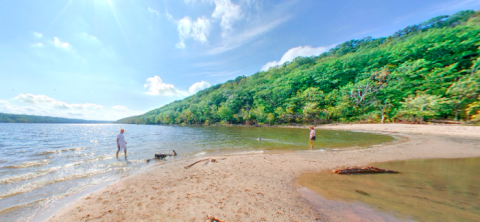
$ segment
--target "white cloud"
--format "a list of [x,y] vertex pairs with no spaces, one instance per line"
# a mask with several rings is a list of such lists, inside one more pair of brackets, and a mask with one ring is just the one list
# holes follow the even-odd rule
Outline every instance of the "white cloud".
[[74,104],[76,103],[68,103],[54,99],[45,95],[23,94],[22,93],[10,100],[11,101],[0,100],[0,112],[6,113],[48,116],[71,118],[77,118],[80,116],[85,119],[108,120],[115,120],[126,117],[140,114],[143,112],[128,109],[127,107],[121,106],[112,106],[111,108],[107,108],[101,105],[90,103]]
[[42,38],[43,36],[43,34],[38,32],[34,32],[34,36],[37,38]]
[[180,90],[176,89],[174,85],[165,83],[163,81],[159,76],[155,76],[147,79],[148,84],[144,84],[144,87],[148,87],[149,88],[146,94],[153,95],[178,96],[186,96],[185,92]]
[[156,10],[153,9],[149,7],[148,8],[149,13],[156,15],[158,17],[160,17],[160,13]]
[[147,83],[143,86],[149,90],[145,93],[150,95],[169,96],[177,96],[182,97],[191,95],[203,89],[210,87],[211,85],[210,83],[203,81],[197,82],[193,84],[190,86],[188,91],[176,89],[174,85],[166,83],[164,83],[162,79],[158,76],[154,76],[147,79]]
[[194,94],[199,91],[207,88],[211,86],[211,84],[207,82],[203,81],[199,81],[201,82],[197,82],[193,84],[191,85],[193,86],[190,86],[188,91],[189,91],[190,94]]
[[190,34],[192,29],[192,22],[190,18],[191,17],[186,16],[178,21],[178,24],[177,29],[180,36],[180,38],[185,38],[189,37]]
[[49,97],[45,95],[41,95],[25,94],[20,93],[18,96],[14,97],[14,100],[17,100],[25,103],[51,107],[51,108],[60,109],[79,109],[81,110],[86,109],[90,109],[101,110],[106,108],[100,105],[88,103],[80,104],[69,104],[62,101],[59,101]]
[[169,20],[173,20],[173,16],[168,12],[168,9],[165,13],[165,17]]
[[[83,39],[91,43],[98,44],[96,43],[100,43],[100,40],[95,36],[89,34],[85,32],[81,33],[82,40]],[[67,42],[66,44],[68,44]]]
[[[215,44],[213,48],[207,51],[206,54],[217,54],[234,49],[252,40],[256,37],[265,33],[291,18],[291,15],[286,12],[292,7],[298,0],[288,1],[275,5],[267,11],[261,10],[259,2],[256,0],[237,0],[233,2],[230,0],[184,0],[185,3],[194,7],[196,3],[206,3],[215,5],[214,11],[212,13],[210,18],[203,18],[208,21],[210,26],[219,24],[221,31],[222,40]],[[242,25],[243,31],[239,32],[234,28],[235,24],[242,22],[247,25]],[[177,48],[185,48],[185,38],[182,39],[176,44]],[[207,31],[206,35],[195,35],[198,36],[196,40],[202,41],[206,40],[208,33]],[[254,10],[260,13],[258,14],[254,14]],[[211,29],[207,28],[205,30],[209,31]],[[244,22],[248,20],[248,24]]]
[[54,40],[53,42],[54,46],[64,49],[68,50],[72,49],[71,45],[67,42],[61,42],[59,38],[55,37],[54,36]]
[[177,48],[181,49],[185,49],[186,47],[186,46],[183,39],[181,39],[176,45]]
[[194,21],[192,29],[192,37],[195,39],[193,40],[199,41],[203,43],[207,41],[207,37],[209,33],[209,31],[210,23],[208,19],[204,17],[201,17],[196,19],[198,20]]
[[225,37],[227,36],[229,32],[231,32],[233,23],[241,19],[243,15],[242,16],[242,11],[240,6],[233,3],[229,0],[214,0],[215,4],[215,9],[213,13],[212,14],[212,18],[219,19],[221,19],[220,25],[222,29],[222,36]]
[[30,45],[32,46],[30,47],[36,48],[40,48],[44,47],[43,43],[35,43]]
[[129,109],[127,107],[118,105],[117,106],[113,106],[112,109],[123,112],[129,111]]
[[220,46],[214,48],[208,51],[207,54],[219,54],[236,48],[242,45],[251,41],[257,37],[268,32],[290,19],[290,16],[285,16],[282,18],[277,19],[265,24],[262,24],[231,37],[227,38],[222,42]]
[[186,47],[184,43],[185,39],[192,38],[196,41],[198,41],[202,43],[207,42],[207,37],[209,33],[210,23],[208,19],[204,17],[197,18],[197,20],[193,21],[189,18],[191,17],[186,16],[178,21],[177,24],[178,24],[177,29],[179,34],[180,40],[175,47],[183,49]]
[[213,3],[213,0],[185,0],[183,1],[187,4],[192,4],[196,2],[204,2]]
[[282,64],[288,61],[291,61],[297,57],[302,56],[311,56],[318,55],[329,50],[330,47],[322,46],[316,48],[312,48],[311,46],[300,46],[289,49],[281,58],[280,61],[274,61],[266,63],[260,70],[265,71],[272,67],[274,67]]

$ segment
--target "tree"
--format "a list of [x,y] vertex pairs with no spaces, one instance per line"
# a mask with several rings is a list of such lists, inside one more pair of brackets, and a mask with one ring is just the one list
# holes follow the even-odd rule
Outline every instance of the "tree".
[[317,103],[308,102],[310,103],[306,103],[306,104],[303,108],[303,110],[304,118],[308,120],[313,119],[314,121],[314,125],[316,125],[315,118],[315,117],[320,111],[317,107]]
[[366,80],[352,86],[349,92],[349,96],[354,102],[357,107],[361,105],[367,104],[372,102],[375,98],[376,95],[386,84],[375,82],[370,80]]
[[222,105],[218,111],[218,114],[221,120],[222,119],[224,121],[228,123],[233,117],[233,113],[224,103],[223,107]]
[[374,102],[375,106],[379,109],[381,116],[381,124],[384,124],[385,120],[386,114],[390,109],[393,106],[388,99],[383,101],[377,100]]
[[446,101],[446,99],[439,97],[441,96],[436,96],[420,93],[416,95],[407,97],[404,102],[401,102],[402,105],[401,114],[412,117],[415,119],[418,117],[420,118],[420,123],[424,123],[423,122],[425,118],[431,118],[436,116],[440,113],[438,112],[441,107]]

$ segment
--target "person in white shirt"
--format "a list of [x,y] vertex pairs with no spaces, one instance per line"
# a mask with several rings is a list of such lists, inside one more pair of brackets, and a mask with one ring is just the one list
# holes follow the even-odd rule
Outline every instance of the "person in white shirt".
[[311,132],[310,130],[309,144],[312,150],[314,149],[314,142],[316,138],[316,133],[313,126],[310,127]]
[[124,129],[121,129],[119,134],[117,136],[117,145],[118,149],[116,153],[116,156],[118,160],[118,155],[121,150],[124,150],[125,156],[125,160],[127,157],[127,145],[126,147],[127,142],[125,141],[123,133],[124,133]]

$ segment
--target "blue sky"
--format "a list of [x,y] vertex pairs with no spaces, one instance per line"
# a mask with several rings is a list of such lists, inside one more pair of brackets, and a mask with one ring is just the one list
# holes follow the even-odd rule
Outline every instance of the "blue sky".
[[380,37],[387,36],[404,27],[421,22],[438,15],[451,14],[460,10],[480,8],[480,0],[344,0],[340,1],[322,0],[273,1],[265,0],[55,0],[36,1],[22,0],[1,0],[0,21],[0,112],[101,120],[113,120],[142,113],[193,94],[199,90],[244,75],[248,76],[299,56],[317,55],[342,42],[367,36]]

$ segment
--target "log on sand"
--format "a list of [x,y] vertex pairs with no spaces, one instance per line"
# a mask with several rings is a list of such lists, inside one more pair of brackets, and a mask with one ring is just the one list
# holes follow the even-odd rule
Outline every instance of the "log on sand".
[[342,169],[336,169],[332,170],[333,173],[340,174],[364,174],[383,173],[399,173],[398,171],[388,170],[371,166],[369,167],[361,167],[363,168],[357,167],[349,167]]
[[[206,161],[213,162],[219,162],[217,161],[219,160],[215,159],[208,158],[206,159],[199,160],[195,162],[194,163],[184,167],[186,169],[190,168],[191,167],[200,162]],[[221,160],[225,160],[227,158],[221,158]]]

